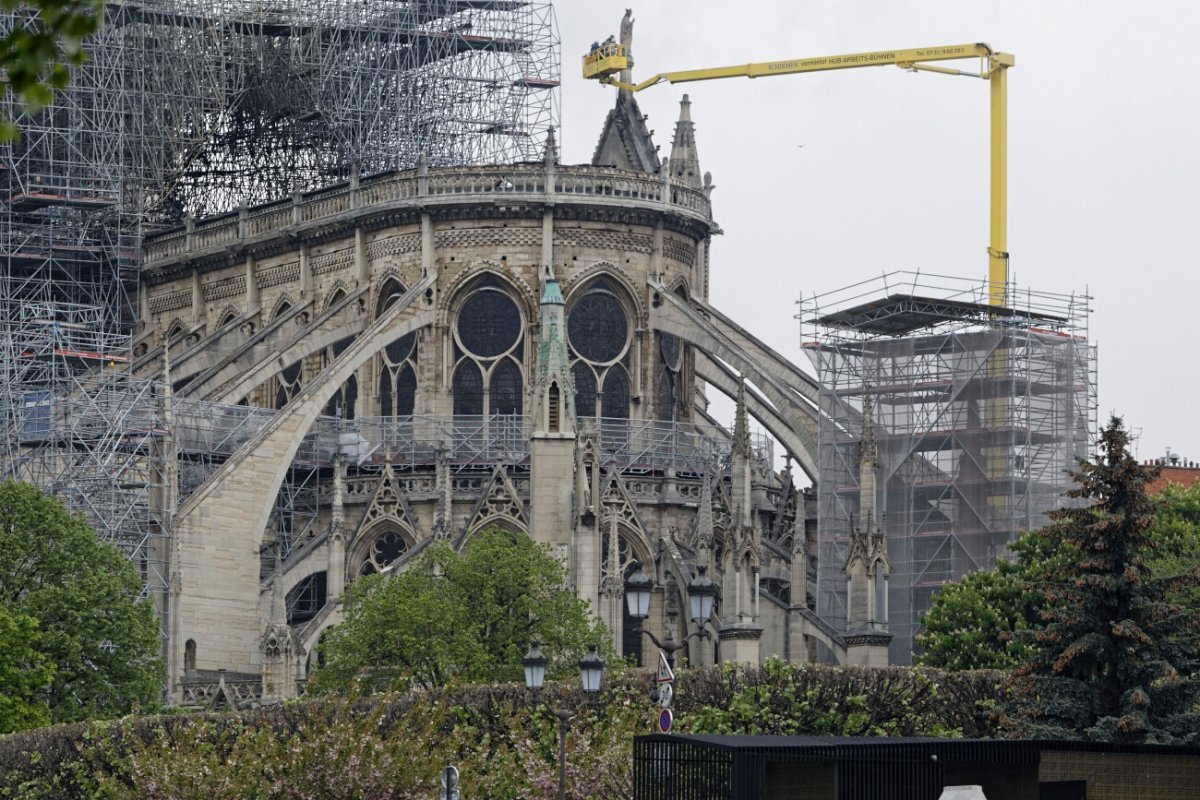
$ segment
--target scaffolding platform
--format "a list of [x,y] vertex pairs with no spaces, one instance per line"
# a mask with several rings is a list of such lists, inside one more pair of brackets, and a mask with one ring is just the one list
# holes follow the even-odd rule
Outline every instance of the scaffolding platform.
[[843,328],[869,334],[897,336],[946,323],[1008,319],[1039,320],[1047,323],[1060,324],[1068,321],[1062,317],[1039,314],[1021,308],[1001,307],[979,302],[929,297],[899,293],[826,314],[809,321],[814,325]]
[[52,206],[67,206],[76,208],[93,210],[105,208],[114,205],[116,200],[110,197],[67,194],[59,194],[44,192],[20,192],[5,198],[2,202],[7,203],[11,210],[18,212],[24,212],[36,210]]

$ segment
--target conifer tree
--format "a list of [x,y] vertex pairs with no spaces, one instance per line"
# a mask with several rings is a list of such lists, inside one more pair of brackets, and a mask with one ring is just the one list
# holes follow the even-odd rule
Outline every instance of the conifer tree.
[[1129,453],[1129,436],[1120,418],[1114,416],[1102,433],[1096,461],[1082,461],[1069,496],[1088,503],[1051,512],[1052,523],[1038,532],[1052,546],[1069,545],[1078,558],[1051,563],[1043,573],[1040,590],[1048,601],[1043,610],[1044,625],[1026,634],[1035,651],[1017,671],[1007,720],[1017,734],[1037,738],[1084,738],[1103,741],[1183,743],[1200,741],[1200,609],[1179,603],[1182,588],[1197,581],[1197,571],[1168,577],[1156,576],[1147,563],[1157,544],[1149,534],[1156,506],[1145,490],[1150,474]]

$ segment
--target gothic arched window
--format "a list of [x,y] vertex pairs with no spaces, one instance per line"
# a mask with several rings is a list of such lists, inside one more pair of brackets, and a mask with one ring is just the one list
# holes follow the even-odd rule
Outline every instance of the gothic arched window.
[[[415,333],[409,333],[388,344],[379,356],[378,383],[379,412],[381,416],[408,416],[414,414],[416,387],[417,346]],[[405,293],[403,285],[393,277],[389,277],[380,289],[376,305],[377,317],[401,299]]]
[[567,312],[567,335],[573,359],[572,370],[576,392],[575,408],[578,416],[600,416],[625,419],[629,418],[631,393],[628,372],[632,336],[629,312],[610,279],[601,278],[584,287]]
[[602,416],[608,418],[627,418],[629,413],[630,395],[630,389],[629,380],[624,368],[619,364],[609,368],[606,372],[601,399]]
[[595,373],[590,365],[583,361],[577,361],[572,368],[573,381],[576,391],[576,413],[582,417],[596,417],[596,409],[597,389]]
[[466,360],[459,364],[454,374],[453,384],[454,414],[459,416],[466,415],[482,415],[484,410],[483,383],[479,365],[472,361]]
[[524,380],[523,376],[524,324],[518,305],[498,280],[486,275],[469,293],[457,312],[454,330],[454,349],[456,364],[452,382],[454,415],[522,414],[523,408]]

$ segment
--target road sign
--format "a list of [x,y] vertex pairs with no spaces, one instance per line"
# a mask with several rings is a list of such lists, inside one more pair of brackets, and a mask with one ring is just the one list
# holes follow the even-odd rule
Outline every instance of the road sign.
[[659,727],[661,732],[665,734],[670,733],[673,720],[673,713],[669,708],[665,708],[660,712],[659,721]]
[[459,800],[460,796],[459,788],[459,773],[456,767],[449,765],[441,771],[441,789],[440,796],[441,800]]
[[668,683],[674,680],[674,676],[665,654],[660,652],[657,674],[657,683]]
[[673,689],[671,683],[667,682],[660,685],[658,692],[658,699],[660,706],[664,709],[670,708],[673,698]]

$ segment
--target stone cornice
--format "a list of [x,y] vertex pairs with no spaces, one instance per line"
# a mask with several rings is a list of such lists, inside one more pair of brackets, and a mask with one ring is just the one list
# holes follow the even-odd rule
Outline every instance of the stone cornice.
[[553,207],[558,218],[565,220],[656,226],[700,240],[718,231],[711,218],[711,208],[705,192],[671,183],[657,176],[589,166],[556,166],[551,169],[539,164],[452,168],[382,174],[353,185],[342,184],[286,200],[189,223],[186,227],[149,236],[143,247],[145,281],[152,286],[198,269],[204,273],[240,262],[248,255],[259,259],[295,248],[297,242],[312,244],[349,237],[357,227],[369,231],[418,222],[424,211],[436,221],[508,219],[540,220],[545,208]]
[[764,631],[763,627],[755,624],[747,623],[738,623],[733,625],[722,627],[718,632],[719,639],[722,641],[733,640],[756,640],[760,639]]
[[892,634],[886,632],[866,631],[861,632],[849,632],[843,635],[843,641],[847,647],[864,646],[888,646],[893,638]]

